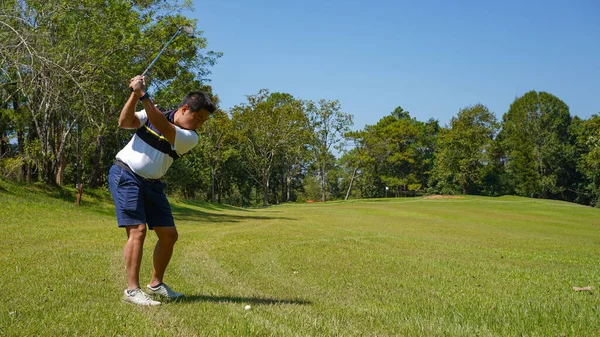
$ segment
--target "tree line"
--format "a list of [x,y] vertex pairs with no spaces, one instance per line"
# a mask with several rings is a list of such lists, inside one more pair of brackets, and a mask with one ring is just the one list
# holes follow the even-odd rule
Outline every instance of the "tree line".
[[[241,206],[262,205],[292,201],[349,199],[441,193],[445,194],[514,195],[565,200],[598,207],[600,192],[600,115],[594,115],[587,119],[572,116],[567,105],[551,93],[530,91],[515,99],[500,120],[483,104],[464,107],[443,127],[435,118],[419,122],[400,106],[374,124],[352,131],[353,119],[336,100],[305,101],[292,95],[262,89],[228,111],[217,110],[200,131],[200,144],[193,151],[176,161],[166,177],[169,194]],[[83,184],[93,188],[105,187],[107,173],[119,149],[129,141],[132,132],[116,128],[119,112],[128,96],[127,79],[141,72],[179,26],[196,26],[196,22],[179,14],[190,5],[164,0],[125,1],[27,1],[11,0],[0,3],[0,174],[7,179],[61,185]],[[207,41],[200,32],[198,40],[176,39],[154,66],[150,78],[154,101],[166,108],[175,108],[185,93],[199,88],[209,93],[218,105],[218,98],[206,79],[221,54],[207,49]]]

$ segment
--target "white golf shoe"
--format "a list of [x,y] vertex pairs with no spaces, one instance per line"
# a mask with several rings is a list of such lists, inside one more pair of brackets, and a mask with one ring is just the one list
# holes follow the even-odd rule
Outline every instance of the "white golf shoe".
[[156,287],[151,287],[149,284],[147,287],[147,292],[150,294],[155,295],[159,295],[166,298],[170,300],[175,300],[180,298],[184,296],[184,294],[176,292],[169,288],[165,283],[161,283]]
[[125,290],[124,293],[123,301],[139,305],[151,306],[160,305],[162,302],[156,301],[151,298],[140,288],[132,290]]

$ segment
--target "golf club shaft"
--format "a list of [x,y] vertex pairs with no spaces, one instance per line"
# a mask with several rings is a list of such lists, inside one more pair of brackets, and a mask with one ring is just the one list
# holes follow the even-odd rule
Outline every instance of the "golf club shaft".
[[154,64],[164,51],[177,35],[179,35],[181,31],[181,29],[180,27],[177,31],[165,45],[162,49],[154,59],[151,63],[144,71],[141,75],[141,76],[145,76],[145,75],[148,71]]

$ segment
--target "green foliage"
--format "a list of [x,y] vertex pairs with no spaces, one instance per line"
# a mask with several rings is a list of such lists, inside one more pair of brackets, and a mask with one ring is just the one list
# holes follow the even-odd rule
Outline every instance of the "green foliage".
[[[81,168],[90,167],[88,171],[79,169],[73,179],[79,180],[82,175],[89,175],[92,185],[98,184],[112,162],[111,158],[119,149],[120,138],[114,141],[104,134],[121,136],[113,126],[128,95],[128,78],[142,72],[177,28],[184,25],[195,27],[195,22],[176,13],[185,8],[190,9],[190,4],[167,0],[129,1],[107,1],[89,0],[79,1],[52,0],[43,2],[4,2],[0,8],[0,73],[2,82],[14,83],[15,87],[0,87],[11,90],[7,95],[21,106],[11,123],[16,131],[27,133],[27,137],[39,139],[41,158],[31,170],[39,170],[46,183],[61,183],[65,163],[76,159]],[[200,34],[195,39],[177,38],[152,69],[148,82],[158,91],[157,96],[164,99],[164,105],[178,104],[185,91],[199,88],[202,80],[209,72],[207,67],[213,65],[222,54],[206,51],[207,40]],[[77,137],[72,136],[76,129],[79,133]],[[172,96],[179,96],[177,101]]]
[[316,176],[309,176],[304,180],[303,191],[300,200],[308,200],[317,201],[321,199],[321,186],[320,179]]
[[576,118],[571,126],[571,133],[575,139],[576,148],[577,150],[576,155],[578,159],[577,164],[577,170],[582,176],[578,185],[579,192],[577,198],[579,202],[600,206],[600,115],[593,115],[588,120],[582,121]]
[[317,173],[320,179],[321,191],[321,201],[326,201],[328,182],[327,175],[333,165],[331,152],[334,148],[341,150],[343,136],[350,131],[350,128],[353,124],[353,116],[342,111],[340,101],[327,101],[321,98],[316,105],[314,102],[308,102],[308,113],[313,136],[311,147],[314,154],[314,161],[317,167]]
[[218,201],[220,202],[223,191],[227,199],[233,182],[232,177],[234,172],[227,169],[226,163],[230,161],[236,161],[239,154],[235,146],[236,137],[231,119],[223,112],[219,110],[213,114],[213,117],[206,122],[202,129],[198,150],[203,156],[205,162],[211,171],[211,201],[217,201],[214,193],[218,193]]
[[19,157],[13,158],[5,158],[0,161],[0,177],[13,180],[18,180],[20,173],[21,168],[23,164],[23,159]]
[[484,180],[486,176],[486,168],[493,163],[494,159],[491,155],[494,144],[494,138],[498,129],[496,118],[485,106],[478,104],[477,105],[464,108],[459,111],[457,117],[451,118],[450,128],[443,131],[438,138],[438,145],[439,149],[436,155],[434,173],[432,177],[433,185],[443,192],[456,192],[464,194],[471,193],[481,193],[484,189]]
[[519,195],[546,198],[563,196],[565,192],[571,185],[569,172],[574,170],[574,158],[568,157],[571,151],[568,130],[571,120],[568,106],[558,98],[548,93],[531,91],[515,100],[503,118],[501,139],[506,156],[506,170],[515,193]]
[[165,178],[168,188],[167,192],[174,192],[174,194],[179,194],[184,198],[191,199],[206,200],[206,196],[209,195],[210,170],[208,165],[202,160],[204,159],[198,146],[189,153],[174,162],[172,166],[169,170]]
[[236,132],[239,136],[238,150],[242,157],[248,172],[263,189],[263,205],[269,205],[269,183],[277,158],[283,156],[289,151],[295,151],[298,144],[306,144],[306,138],[307,119],[303,103],[289,94],[283,93],[270,93],[267,89],[262,89],[257,94],[248,96],[248,104],[236,106],[232,109],[232,117]]
[[360,150],[352,161],[361,164],[361,174],[365,179],[361,179],[361,195],[372,197],[383,197],[386,193],[385,186],[389,187],[390,193],[397,196],[402,193],[406,194],[411,188],[421,190],[425,188],[431,170],[436,136],[439,130],[438,122],[432,119],[426,123],[421,122],[411,117],[409,112],[397,107],[392,114],[384,117],[375,125],[367,126],[364,131],[349,134],[360,146]]

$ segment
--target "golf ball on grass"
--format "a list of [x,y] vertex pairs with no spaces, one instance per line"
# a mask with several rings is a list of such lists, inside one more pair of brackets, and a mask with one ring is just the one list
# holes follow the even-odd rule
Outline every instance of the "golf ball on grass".
[[249,305],[247,305],[243,308],[246,310],[250,310],[251,308],[251,306]]

